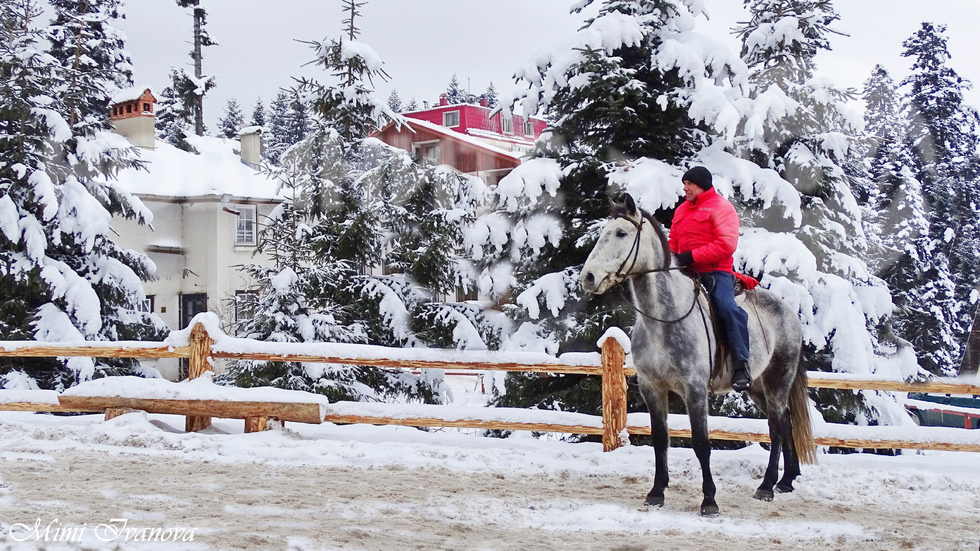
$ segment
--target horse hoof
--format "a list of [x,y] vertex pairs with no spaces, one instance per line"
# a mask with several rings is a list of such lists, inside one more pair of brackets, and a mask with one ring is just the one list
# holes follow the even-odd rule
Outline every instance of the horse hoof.
[[777,492],[782,493],[788,493],[793,492],[795,488],[790,484],[777,484],[775,488]]
[[719,507],[714,502],[709,504],[702,504],[700,511],[700,516],[717,516],[720,512]]
[[656,507],[663,507],[665,500],[664,496],[660,496],[648,495],[644,502],[644,506],[649,507],[651,506]]
[[763,501],[769,502],[773,501],[774,493],[770,490],[760,489],[754,494],[754,498]]

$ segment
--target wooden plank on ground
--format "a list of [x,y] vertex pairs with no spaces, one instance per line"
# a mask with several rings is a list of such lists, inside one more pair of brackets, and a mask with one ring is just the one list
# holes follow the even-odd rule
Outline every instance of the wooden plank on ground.
[[324,418],[324,422],[340,424],[364,424],[427,427],[464,428],[496,430],[517,430],[543,432],[556,432],[578,434],[591,434],[600,435],[604,432],[601,427],[578,425],[572,425],[537,423],[527,423],[497,420],[463,419],[450,420],[439,418],[411,417],[371,417],[333,414],[327,414]]
[[110,408],[129,408],[154,413],[245,419],[251,417],[276,417],[281,420],[317,424],[321,422],[319,403],[261,402],[214,400],[188,400],[111,397],[69,396],[63,395],[58,398],[63,407],[89,411],[104,411]]
[[47,403],[27,402],[9,402],[5,403],[0,403],[0,411],[46,412],[57,413],[101,413],[103,409],[78,409],[66,407],[64,405]]
[[190,356],[190,346],[172,348],[165,345],[123,345],[113,342],[107,342],[103,344],[83,344],[76,345],[67,343],[47,345],[30,342],[13,341],[0,343],[0,357],[86,357],[119,358],[186,358]]

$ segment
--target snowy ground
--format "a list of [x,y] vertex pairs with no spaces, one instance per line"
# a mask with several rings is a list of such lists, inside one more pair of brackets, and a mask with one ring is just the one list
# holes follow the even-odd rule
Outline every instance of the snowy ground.
[[[675,448],[670,451],[671,482],[665,508],[645,511],[639,507],[652,482],[653,452],[647,447],[629,447],[605,454],[599,444],[573,444],[519,434],[504,440],[482,438],[466,431],[380,427],[288,424],[286,428],[244,435],[241,421],[219,419],[207,433],[184,434],[182,417],[133,413],[103,423],[100,416],[60,417],[9,412],[0,414],[0,549],[286,549],[310,551],[331,549],[465,549],[480,550],[541,549],[727,549],[979,549],[980,538],[980,456],[953,452],[910,452],[894,457],[865,454],[821,455],[819,465],[806,467],[793,494],[779,494],[771,504],[750,499],[763,473],[767,454],[759,445],[736,451],[714,451],[712,458],[721,516],[699,518],[700,471],[690,450]],[[457,382],[457,403],[482,404],[470,377]]]

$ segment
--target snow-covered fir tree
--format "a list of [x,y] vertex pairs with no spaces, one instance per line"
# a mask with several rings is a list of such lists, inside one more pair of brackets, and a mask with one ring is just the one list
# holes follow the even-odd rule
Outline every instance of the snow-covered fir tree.
[[270,107],[269,128],[267,143],[269,160],[274,164],[278,163],[280,156],[290,147],[306,137],[310,126],[309,109],[305,101],[301,99],[296,90],[280,90],[277,94]]
[[287,115],[289,107],[289,95],[287,91],[280,89],[270,105],[268,131],[265,136],[267,147],[267,156],[270,162],[274,164],[278,164],[280,155],[294,142],[288,142],[287,131]]
[[468,99],[468,94],[461,85],[455,72],[454,72],[448,85],[446,90],[447,100],[450,105],[467,103]]
[[232,98],[227,102],[223,116],[218,120],[218,130],[220,136],[230,139],[236,139],[241,129],[245,127],[245,122],[244,115],[236,99]]
[[[35,2],[25,1],[15,7],[12,3],[0,3],[0,185],[0,295],[0,339],[50,341],[113,340],[158,340],[166,328],[157,317],[137,312],[144,297],[141,280],[149,276],[153,265],[145,256],[116,246],[109,237],[113,213],[147,223],[152,216],[139,200],[118,189],[110,180],[119,169],[139,165],[135,146],[112,132],[107,113],[108,90],[114,87],[113,67],[98,67],[87,60],[113,60],[110,51],[87,51],[91,48],[115,48],[99,40],[88,41],[85,32],[75,37],[83,43],[66,42],[62,45],[86,58],[85,65],[65,64],[45,51],[46,40],[35,24],[41,10]],[[84,380],[107,375],[143,373],[136,362],[129,360],[98,360],[89,358],[6,361],[0,368],[6,382],[12,369],[24,371],[16,378],[44,388],[62,389]],[[77,98],[96,98],[83,103]]]
[[248,124],[250,126],[254,126],[265,127],[267,122],[266,111],[264,104],[260,96],[258,97],[252,111],[251,117]]
[[869,265],[889,286],[895,310],[890,319],[886,337],[908,341],[914,347],[920,367],[936,373],[939,365],[951,365],[951,352],[956,346],[953,335],[948,331],[950,313],[953,309],[953,284],[942,269],[932,264],[936,243],[930,235],[927,210],[906,138],[906,121],[901,106],[897,86],[881,65],[875,67],[865,85],[862,97],[865,103],[865,130],[860,152],[867,161],[870,180],[875,184],[865,219],[872,229],[869,236],[875,245],[869,250]]
[[[55,16],[47,29],[47,37],[51,45],[50,51],[63,65],[78,73],[94,73],[93,78],[104,86],[110,96],[117,90],[132,87],[132,62],[130,54],[125,50],[125,34],[112,23],[124,17],[124,9],[122,0],[49,0]],[[102,98],[98,96],[67,97],[68,104],[85,104],[80,109],[87,112],[98,112],[106,106],[94,104]]]
[[[360,3],[346,2],[345,36],[325,43],[313,43],[317,62],[338,82],[330,86],[304,78],[295,93],[312,99],[313,127],[308,136],[284,153],[274,174],[294,197],[280,208],[263,231],[262,248],[281,249],[273,270],[250,269],[259,281],[260,313],[245,329],[260,339],[276,333],[276,340],[365,342],[393,346],[424,346],[441,327],[450,334],[443,340],[474,342],[467,330],[483,316],[477,307],[445,308],[435,300],[435,293],[450,291],[457,280],[455,245],[459,240],[459,219],[474,211],[481,199],[482,182],[441,169],[416,165],[407,153],[368,138],[380,120],[404,120],[375,95],[372,79],[385,77],[380,60],[369,46],[357,40],[356,19]],[[373,400],[398,396],[427,401],[438,400],[442,380],[427,373],[419,377],[393,370],[342,368],[329,371],[315,365],[254,363],[237,363],[230,372],[237,382],[251,384],[289,384],[348,399]],[[372,275],[367,268],[380,265],[385,252],[388,256],[389,275]],[[303,330],[315,314],[319,328]],[[484,347],[482,336],[474,340]],[[463,202],[470,210],[457,208]]]
[[396,88],[392,88],[387,101],[389,107],[392,111],[396,113],[400,113],[403,109],[402,102]]
[[[810,370],[865,373],[874,372],[910,378],[918,373],[904,346],[900,350],[893,339],[879,340],[879,327],[893,309],[887,284],[872,271],[864,260],[870,249],[862,209],[854,191],[870,186],[855,184],[846,170],[851,149],[857,146],[861,124],[845,105],[857,92],[836,88],[829,80],[814,76],[817,54],[830,49],[829,37],[835,32],[832,26],[839,18],[830,0],[751,0],[745,3],[752,17],[736,30],[742,41],[742,57],[749,69],[755,103],[746,117],[738,151],[761,167],[773,169],[798,193],[802,215],[799,220],[777,219],[772,209],[761,209],[751,202],[744,203],[743,224],[760,227],[759,232],[791,235],[797,246],[801,244],[811,266],[804,271],[788,262],[772,263],[773,250],[765,260],[766,270],[787,276],[787,283],[806,292],[808,304],[800,304],[805,336],[802,362]],[[851,396],[817,390],[814,395],[824,416],[835,421],[864,420],[887,423],[904,420],[902,410],[891,397],[862,392]]]
[[493,82],[494,81],[490,81],[487,89],[484,94],[488,107],[492,108],[496,108],[498,104],[498,94]]
[[186,95],[180,88],[190,82],[182,77],[181,71],[176,68],[171,68],[169,83],[161,92],[156,106],[155,131],[157,138],[185,151],[194,151],[193,147],[189,144],[186,138],[193,133],[193,112],[184,101]]
[[409,101],[406,105],[404,110],[401,112],[408,112],[415,111],[419,109],[418,104],[414,97],[409,100]]
[[[915,175],[921,184],[932,240],[935,245],[927,261],[931,269],[919,292],[934,301],[935,318],[929,326],[955,336],[955,343],[940,342],[941,346],[923,352],[929,355],[927,365],[936,374],[951,374],[957,371],[967,331],[971,328],[977,303],[976,282],[980,276],[980,228],[978,224],[980,200],[980,184],[977,173],[978,124],[976,110],[963,102],[963,91],[971,86],[947,64],[950,58],[943,26],[924,22],[919,30],[903,43],[903,56],[912,59],[912,74],[902,82],[907,88],[908,118],[908,146],[911,150]],[[952,301],[946,294],[932,295],[946,289],[948,280],[953,284]]]

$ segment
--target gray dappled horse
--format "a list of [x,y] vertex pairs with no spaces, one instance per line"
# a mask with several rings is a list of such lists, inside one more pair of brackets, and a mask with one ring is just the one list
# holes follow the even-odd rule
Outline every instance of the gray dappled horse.
[[[654,484],[644,503],[662,507],[669,480],[667,460],[669,441],[667,421],[669,391],[683,398],[690,418],[693,447],[702,469],[704,497],[700,509],[702,516],[719,513],[710,469],[710,448],[707,423],[708,394],[731,391],[731,366],[721,360],[717,337],[710,324],[708,298],[697,282],[674,266],[666,237],[659,223],[638,209],[628,194],[624,204],[613,204],[611,218],[602,231],[581,272],[580,284],[587,293],[601,294],[625,280],[632,293],[631,301],[638,313],[631,340],[640,391],[650,413],[656,464]],[[772,446],[766,472],[754,498],[771,501],[775,490],[790,493],[794,479],[800,474],[799,464],[816,462],[807,395],[805,372],[799,362],[803,331],[797,313],[770,291],[758,288],[744,293],[736,299],[749,316],[750,367],[753,383],[748,393],[755,404],[767,415]],[[784,457],[784,476],[777,482],[780,451]]]

